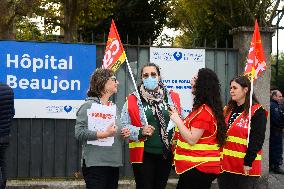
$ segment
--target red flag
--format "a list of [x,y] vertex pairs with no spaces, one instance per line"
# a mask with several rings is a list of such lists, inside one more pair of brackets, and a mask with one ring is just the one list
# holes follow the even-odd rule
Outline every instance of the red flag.
[[112,19],[112,21],[108,37],[105,53],[103,60],[103,68],[111,69],[115,72],[117,71],[122,63],[124,63],[126,56],[123,46],[120,40],[120,38],[115,25],[114,21]]
[[261,73],[262,71],[266,70],[266,62],[264,52],[262,45],[262,43],[258,24],[256,19],[255,23],[254,32],[248,55],[247,62],[245,68],[245,70],[244,75],[248,75],[250,76],[250,80],[256,80]]

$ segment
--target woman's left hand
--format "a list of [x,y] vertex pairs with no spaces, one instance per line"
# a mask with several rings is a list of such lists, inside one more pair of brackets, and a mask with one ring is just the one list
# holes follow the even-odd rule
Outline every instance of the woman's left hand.
[[122,128],[121,130],[121,134],[124,138],[128,138],[130,135],[130,129],[125,127],[126,128]]
[[244,172],[244,173],[247,177],[249,175],[249,171],[253,168],[251,167],[243,165],[245,166],[243,166]]

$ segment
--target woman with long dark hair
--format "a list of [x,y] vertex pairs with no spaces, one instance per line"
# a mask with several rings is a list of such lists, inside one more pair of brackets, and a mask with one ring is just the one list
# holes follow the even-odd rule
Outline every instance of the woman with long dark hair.
[[213,180],[220,174],[221,167],[220,158],[220,147],[224,145],[226,138],[226,127],[223,114],[222,101],[221,103],[220,84],[217,75],[211,70],[207,68],[203,68],[198,71],[197,76],[194,76],[191,81],[192,88],[192,92],[194,96],[194,100],[192,112],[183,120],[180,117],[174,107],[170,112],[171,118],[176,124],[179,130],[179,134],[174,157],[174,163],[177,174],[180,174],[177,189],[184,189],[188,188],[195,189],[209,189]]
[[[259,103],[255,95],[252,95],[251,120],[249,121],[250,98],[251,84],[249,80],[246,76],[240,76],[231,80],[230,85],[230,92],[231,98],[224,110],[226,124],[228,128],[227,133],[228,137],[226,143],[223,148],[222,169],[222,173],[218,179],[219,188],[224,189],[228,188],[233,189],[252,189],[261,174],[261,151],[265,137],[266,123],[267,122],[266,113],[264,109]],[[249,141],[247,140],[249,135]]]

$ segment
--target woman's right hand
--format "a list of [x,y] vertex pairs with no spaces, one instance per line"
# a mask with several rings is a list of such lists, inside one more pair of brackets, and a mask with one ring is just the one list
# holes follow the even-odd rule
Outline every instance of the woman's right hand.
[[122,137],[127,138],[129,137],[131,132],[130,133],[130,129],[125,127],[126,128],[122,128],[121,131],[121,133]]
[[145,136],[152,136],[153,133],[155,129],[153,126],[149,125],[145,125],[142,130],[142,135]]
[[181,123],[182,122],[183,122],[180,116],[177,111],[174,107],[171,107],[169,110],[170,119],[177,124]]

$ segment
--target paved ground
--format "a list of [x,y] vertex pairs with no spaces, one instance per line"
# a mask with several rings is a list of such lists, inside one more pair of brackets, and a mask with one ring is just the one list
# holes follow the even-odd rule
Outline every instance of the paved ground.
[[[270,173],[269,178],[269,187],[267,188],[272,189],[284,189],[284,175],[282,175]],[[283,137],[283,150],[284,148],[284,135]],[[282,165],[282,169],[284,170],[284,165]]]
[[[7,184],[7,189],[84,189],[85,187],[83,180],[71,180],[67,181],[63,180],[56,180],[51,180],[9,180]],[[269,183],[268,189],[284,189],[284,175],[282,175],[270,173],[268,181]],[[135,184],[134,180],[120,180],[119,183],[119,189],[135,189]],[[169,179],[168,184],[166,189],[172,189],[176,188],[177,180],[178,179]],[[215,180],[211,188],[212,189],[218,189],[216,181]],[[284,166],[281,167],[284,169]],[[283,145],[284,147],[284,142]]]
[[[84,183],[82,180],[70,181],[64,181],[60,180],[56,181],[47,180],[47,181],[42,180],[36,181],[10,180],[12,181],[8,181],[8,184],[7,189],[60,189],[84,189],[85,187]],[[269,177],[269,189],[284,189],[284,175],[270,174]],[[135,189],[135,182],[132,180],[120,180],[119,183],[119,189]],[[170,179],[168,182],[167,189],[172,189],[176,188],[177,179]],[[218,189],[217,184],[215,181],[211,189]]]
[[[269,189],[284,189],[284,175],[282,175],[270,173],[269,178]],[[284,166],[281,167],[284,169]]]

